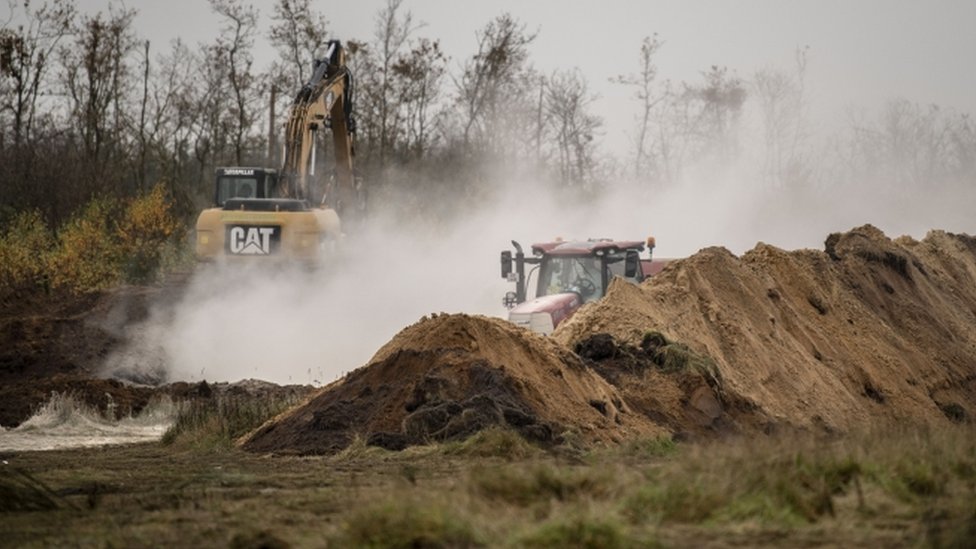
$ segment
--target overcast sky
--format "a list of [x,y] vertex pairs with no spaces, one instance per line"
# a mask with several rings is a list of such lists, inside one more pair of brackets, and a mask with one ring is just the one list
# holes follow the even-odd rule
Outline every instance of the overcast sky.
[[[841,123],[849,110],[868,110],[895,96],[976,114],[976,0],[907,1],[903,0],[667,0],[605,0],[596,3],[559,0],[493,0],[489,1],[405,0],[403,7],[425,25],[415,35],[439,39],[455,70],[475,49],[475,32],[495,16],[508,11],[539,33],[532,47],[532,62],[541,72],[580,67],[599,99],[594,110],[606,120],[604,142],[612,147],[624,145],[636,105],[629,101],[629,91],[609,82],[610,77],[636,71],[641,38],[656,33],[665,43],[657,57],[661,78],[695,83],[711,65],[725,66],[745,80],[765,66],[791,70],[795,48],[809,46],[808,84],[811,109],[820,124],[829,128]],[[139,11],[135,24],[141,36],[150,39],[158,53],[177,35],[192,44],[212,41],[219,24],[205,0],[128,1],[124,4]],[[312,4],[328,18],[330,35],[343,40],[371,38],[375,15],[386,0],[320,1]],[[79,8],[88,14],[107,9],[109,0],[79,0]],[[263,65],[274,56],[263,35],[257,46],[258,63]],[[256,0],[266,30],[273,0]]]

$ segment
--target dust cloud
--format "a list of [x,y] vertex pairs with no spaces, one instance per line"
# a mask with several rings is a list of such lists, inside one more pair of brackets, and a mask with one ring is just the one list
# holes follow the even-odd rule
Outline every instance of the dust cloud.
[[760,241],[786,249],[822,248],[825,235],[870,222],[892,236],[907,234],[920,239],[932,227],[966,233],[975,195],[971,189],[913,190],[893,191],[877,184],[851,188],[825,183],[798,188],[768,188],[759,183],[747,154],[735,167],[691,170],[683,182],[659,190],[622,181],[603,181],[604,189],[581,201],[576,190],[557,191],[529,179],[499,178],[492,189],[456,203],[448,220],[435,220],[403,211],[411,198],[407,191],[385,193],[374,202],[371,220],[363,233],[349,237],[340,255],[321,273],[283,268],[202,266],[194,273],[180,302],[161,304],[145,322],[128,328],[125,337],[130,343],[106,361],[106,371],[138,380],[146,374],[155,381],[233,381],[252,378],[279,383],[324,385],[365,364],[375,351],[402,329],[430,313],[460,313],[505,316],[500,297],[512,287],[500,277],[498,255],[514,239],[525,245],[558,237],[575,238],[657,239],[656,257],[686,257],[707,246],[723,246],[740,255]]

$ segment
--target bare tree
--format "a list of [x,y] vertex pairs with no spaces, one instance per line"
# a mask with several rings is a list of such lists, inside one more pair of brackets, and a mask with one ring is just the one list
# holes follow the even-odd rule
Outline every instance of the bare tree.
[[258,104],[261,98],[260,79],[254,72],[253,46],[257,30],[258,12],[252,5],[244,4],[242,0],[210,0],[211,8],[224,19],[221,32],[212,48],[211,63],[225,65],[231,99],[231,107],[227,113],[230,139],[234,155],[234,161],[238,166],[244,163],[250,131],[258,119]]
[[[10,21],[5,22],[0,32],[0,114],[10,115],[14,146],[18,146],[23,142],[30,141],[44,78],[52,63],[55,52],[62,40],[72,32],[76,11],[74,0],[53,0],[32,8],[30,0],[23,2],[25,23],[15,28],[9,27]],[[12,20],[19,2],[8,0],[9,13]],[[7,133],[5,128],[0,130],[0,135]]]
[[596,131],[602,126],[602,120],[588,111],[595,97],[590,93],[585,79],[578,69],[570,71],[556,72],[549,79],[545,94],[545,107],[552,128],[557,152],[559,174],[564,184],[579,187],[592,181],[591,177],[594,164]]
[[131,10],[118,11],[113,7],[106,18],[100,12],[93,17],[87,16],[80,21],[73,47],[62,48],[61,56],[65,74],[64,81],[75,129],[89,168],[90,184],[99,191],[107,191],[120,175],[108,167],[119,158],[125,138],[127,97],[129,86],[130,69],[128,57],[137,44],[132,27],[135,12]]
[[305,83],[311,75],[313,61],[326,42],[328,22],[323,14],[314,11],[311,7],[311,0],[277,0],[274,6],[272,17],[273,23],[269,30],[268,39],[278,52],[279,59],[273,72],[279,77],[286,90],[295,90]]
[[645,37],[641,43],[638,73],[624,76],[619,76],[612,81],[634,88],[634,95],[640,104],[640,113],[637,118],[635,141],[634,176],[639,179],[645,179],[653,171],[655,161],[653,153],[650,149],[652,116],[655,108],[668,97],[663,90],[657,89],[656,82],[658,70],[654,62],[654,56],[663,44],[656,35],[649,37]]
[[976,146],[972,122],[968,115],[960,115],[935,105],[922,106],[905,99],[889,101],[875,121],[852,119],[847,158],[850,181],[856,182],[873,181],[893,190],[929,189],[953,183],[971,186],[976,180],[974,161]]
[[529,118],[534,109],[528,97],[534,81],[528,62],[529,56],[528,47],[538,35],[527,33],[525,25],[509,14],[504,14],[495,18],[476,34],[478,42],[478,50],[465,64],[464,71],[458,83],[458,101],[462,109],[463,141],[466,149],[470,149],[477,135],[478,148],[498,153],[503,149],[517,149],[513,143],[517,137],[527,133],[521,131],[521,121]]
[[800,184],[809,180],[810,174],[805,162],[803,145],[807,137],[805,113],[805,80],[808,48],[797,49],[795,53],[796,68],[793,73],[778,69],[768,68],[757,71],[753,77],[751,85],[758,102],[763,129],[764,151],[763,179],[770,185],[778,186],[789,183]]
[[395,101],[399,91],[394,89],[393,67],[401,50],[409,38],[417,28],[409,11],[401,15],[399,11],[403,0],[387,0],[386,6],[376,15],[373,39],[377,55],[378,89],[376,93],[379,137],[379,160],[383,163],[389,150],[392,149],[398,137],[400,110],[396,108]]
[[392,72],[395,77],[395,85],[398,90],[398,102],[403,111],[406,133],[403,145],[410,156],[421,160],[431,143],[430,129],[433,122],[432,109],[439,99],[442,91],[442,80],[446,72],[447,59],[440,48],[439,42],[421,38],[406,54],[400,56],[391,67]]

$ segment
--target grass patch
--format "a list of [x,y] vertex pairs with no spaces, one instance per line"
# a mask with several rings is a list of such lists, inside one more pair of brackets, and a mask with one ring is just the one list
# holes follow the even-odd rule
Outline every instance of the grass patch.
[[660,545],[645,539],[639,543],[630,537],[624,526],[613,518],[571,516],[557,518],[546,523],[519,539],[519,546],[530,548],[626,549],[641,547],[652,548]]
[[529,442],[517,432],[511,429],[496,426],[482,430],[462,441],[447,443],[442,446],[443,452],[447,455],[488,458],[500,458],[508,460],[519,460],[541,455],[543,450]]
[[625,442],[620,449],[620,453],[624,456],[643,460],[650,459],[659,459],[674,455],[678,450],[678,444],[669,436],[660,436],[662,437],[644,438]]
[[270,393],[262,396],[244,395],[216,395],[210,398],[193,400],[183,404],[174,423],[163,435],[162,440],[163,445],[178,445],[189,446],[201,449],[231,447],[236,440],[292,406],[300,402],[300,398],[293,396],[283,396]]
[[60,452],[33,452],[3,457],[48,487],[13,491],[0,480],[0,503],[27,509],[23,501],[37,501],[36,510],[1,513],[11,546],[64,546],[85,538],[96,545],[137,546],[147,545],[240,546],[283,543],[320,547],[599,547],[757,545],[800,546],[811,543],[834,546],[909,546],[970,547],[976,545],[976,437],[971,429],[946,425],[938,431],[869,433],[825,439],[803,434],[730,440],[706,444],[680,444],[676,452],[651,461],[632,459],[631,451],[669,454],[672,444],[653,440],[589,455],[586,461],[571,464],[544,452],[509,461],[459,454],[460,443],[390,452],[355,443],[345,457],[266,457],[232,449],[219,451],[154,444]]
[[469,548],[486,546],[485,542],[478,536],[470,523],[450,507],[440,504],[431,504],[407,500],[389,500],[368,505],[353,512],[343,525],[340,532],[329,544],[337,547],[392,548]]
[[618,486],[610,472],[591,468],[563,467],[546,464],[538,464],[532,467],[475,467],[470,471],[469,482],[472,492],[481,497],[522,507],[526,507],[536,503],[546,503],[553,501],[564,502],[585,499],[606,499],[616,494]]

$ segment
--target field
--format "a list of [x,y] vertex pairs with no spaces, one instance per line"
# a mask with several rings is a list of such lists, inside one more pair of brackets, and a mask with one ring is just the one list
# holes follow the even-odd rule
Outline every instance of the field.
[[829,439],[794,434],[690,444],[660,438],[633,441],[608,449],[584,450],[565,444],[546,451],[531,445],[509,430],[491,429],[459,442],[414,447],[399,453],[355,443],[334,457],[292,457],[249,454],[204,431],[184,432],[164,443],[4,455],[0,478],[0,523],[3,545],[129,547],[168,546],[313,547],[733,547],[737,546],[972,547],[976,540],[976,438],[971,429],[953,428],[936,432],[889,432]]

